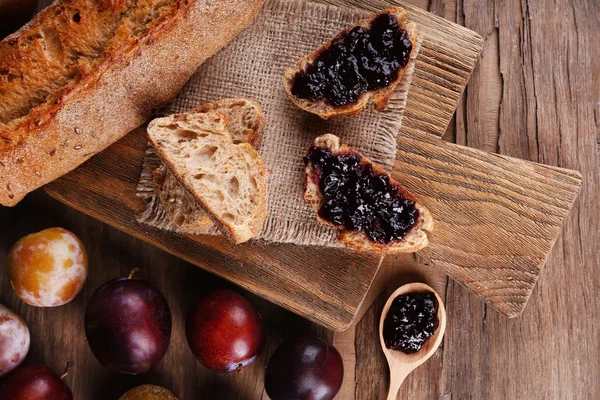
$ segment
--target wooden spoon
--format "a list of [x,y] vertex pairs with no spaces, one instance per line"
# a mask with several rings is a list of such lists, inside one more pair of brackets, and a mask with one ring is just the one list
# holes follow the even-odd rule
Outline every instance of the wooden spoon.
[[[440,345],[445,331],[446,321],[446,315],[444,305],[439,295],[429,286],[423,283],[412,283],[401,286],[388,298],[381,315],[379,330],[380,343],[389,365],[390,375],[390,385],[387,400],[395,400],[400,387],[402,383],[409,373],[419,366],[432,356]],[[418,352],[410,354],[406,354],[400,351],[392,350],[386,347],[383,336],[383,331],[384,321],[394,299],[400,295],[411,292],[430,292],[436,295],[438,303],[438,318],[439,324],[433,336],[429,338]]]

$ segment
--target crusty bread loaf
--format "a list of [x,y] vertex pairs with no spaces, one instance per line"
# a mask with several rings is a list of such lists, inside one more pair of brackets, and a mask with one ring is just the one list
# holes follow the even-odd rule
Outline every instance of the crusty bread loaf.
[[[326,200],[319,188],[319,173],[309,161],[306,166],[306,182],[304,199],[308,201],[317,214],[317,217],[321,222],[338,228],[338,240],[347,246],[359,251],[365,251],[381,253],[408,253],[417,251],[427,246],[429,242],[428,236],[434,231],[434,220],[429,210],[419,203],[415,197],[404,188],[401,184],[390,177],[390,183],[398,188],[403,197],[415,202],[414,206],[419,212],[419,216],[414,225],[401,240],[392,241],[386,244],[372,241],[363,231],[352,232],[333,224],[326,220],[319,217],[319,212]],[[339,153],[346,154],[350,152],[360,156],[360,161],[362,165],[370,164],[374,173],[389,176],[385,170],[365,157],[360,155],[348,146],[340,143],[340,139],[336,135],[326,134],[315,139],[313,146],[327,149],[333,154]]]
[[321,45],[318,49],[302,58],[299,63],[297,68],[287,68],[284,72],[283,79],[284,87],[290,98],[299,108],[317,115],[324,119],[342,115],[353,115],[359,113],[370,101],[374,103],[377,110],[381,111],[385,109],[395,89],[399,85],[407,66],[406,66],[399,71],[397,78],[386,87],[378,90],[367,91],[360,95],[355,103],[348,104],[343,106],[333,106],[322,100],[315,102],[294,96],[292,93],[295,77],[298,72],[306,70],[308,66],[312,65],[317,58],[325,49],[329,48],[334,40],[345,35],[357,26],[368,28],[373,20],[382,14],[389,14],[396,17],[401,27],[407,31],[408,38],[412,43],[412,51],[415,51],[417,40],[417,29],[416,24],[408,21],[406,15],[406,11],[400,7],[390,7],[372,15],[362,20],[357,24],[346,29],[339,34],[333,39]]
[[263,5],[264,0],[216,0],[209,2],[202,0],[60,0],[38,14],[29,24],[0,42],[0,204],[12,206],[34,189],[70,171],[144,122],[151,114],[151,110],[171,99],[201,63],[225,45],[250,23]]
[[[179,182],[175,175],[163,164],[153,172],[153,181],[159,198],[168,217],[178,228],[180,232],[190,234],[204,233],[208,227],[213,225],[212,221],[207,215],[191,193]],[[232,135],[233,143],[249,143],[256,147],[263,135],[265,121],[260,104],[252,100],[234,98],[236,99],[224,99],[201,106],[190,112],[194,113],[215,111],[227,116],[227,129]]]
[[165,164],[212,220],[223,234],[228,236],[234,243],[242,243],[256,236],[260,232],[267,214],[266,205],[266,189],[269,172],[257,151],[248,143],[234,144],[232,136],[227,129],[227,120],[225,114],[210,112],[174,115],[153,120],[148,127],[148,133],[150,140]]

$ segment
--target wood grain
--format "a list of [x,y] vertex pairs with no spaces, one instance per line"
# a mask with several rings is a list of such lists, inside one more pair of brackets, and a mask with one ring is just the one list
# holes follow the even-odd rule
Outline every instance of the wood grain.
[[[581,182],[580,173],[497,155],[443,142],[435,136],[409,127],[412,121],[407,117],[406,123],[398,138],[398,154],[394,175],[430,209],[436,220],[436,228],[430,246],[418,253],[424,260],[425,265],[435,265],[510,317],[518,316],[523,310],[538,278],[544,262],[577,195]],[[145,144],[145,137],[141,128],[72,173],[48,186],[47,191],[54,197],[67,204],[229,279],[271,300],[335,330],[343,330],[351,324],[377,269],[378,263],[366,254],[343,252],[331,264],[326,261],[328,249],[298,247],[289,245],[261,246],[259,251],[252,245],[233,247],[222,237],[205,237],[193,240],[139,225],[135,219],[144,205],[134,195],[139,170],[129,166],[141,165]],[[288,266],[302,259],[309,260],[291,272]],[[225,263],[220,262],[219,254],[227,257]]]
[[[419,253],[426,265],[435,265],[508,316],[515,317],[522,312],[537,281],[546,258],[575,199],[581,183],[580,173],[530,163],[442,142],[438,137],[445,128],[464,83],[468,77],[479,49],[479,38],[441,19],[410,7],[410,17],[418,22],[424,37],[423,49],[419,55],[401,132],[398,139],[398,153],[394,176],[421,199],[433,213],[437,225],[431,245]],[[199,241],[213,242],[213,253],[218,254],[222,245],[224,255],[229,255],[231,265],[242,263],[258,268],[258,273],[241,273],[207,261],[207,251],[186,239],[183,245],[172,244],[185,239],[137,225],[133,218],[143,207],[137,198],[126,199],[134,193],[137,171],[128,166],[141,164],[135,153],[144,151],[141,132],[136,132],[141,140],[126,139],[125,143],[111,147],[112,155],[101,155],[71,174],[49,185],[47,189],[52,196],[78,209],[141,238],[148,236],[148,241],[241,285],[332,329],[343,330],[352,322],[376,271],[377,267],[360,268],[364,281],[352,281],[349,274],[341,279],[325,264],[314,263],[295,279],[276,279],[286,275],[285,259],[289,254],[306,252],[310,258],[315,253],[290,246],[267,246],[275,252],[266,264],[262,252],[237,252],[223,240],[208,237]],[[286,287],[278,284],[286,284],[316,295],[320,292],[334,294],[318,297],[319,301],[312,301],[311,296],[285,296],[267,287]],[[317,292],[304,282],[310,274],[326,277]],[[366,255],[357,255],[358,261],[349,259],[341,262],[357,267]],[[339,284],[358,282],[358,286],[341,292]],[[106,197],[106,187],[113,187],[119,193],[117,197]],[[447,41],[452,32],[461,40]],[[129,157],[127,164],[122,162],[121,157]],[[86,181],[83,191],[76,189]],[[292,260],[302,256],[290,255]],[[118,155],[119,150],[129,155]]]
[[[141,212],[143,204],[135,195],[145,144],[143,130],[138,130],[70,174],[47,186],[48,193],[66,204],[127,232],[238,284],[245,288],[327,327],[338,331],[348,328],[354,319],[382,260],[376,255],[285,245],[248,245],[233,247],[221,237],[181,237],[137,224],[135,217]],[[406,115],[418,115],[415,124],[439,137],[445,129],[477,59],[481,46],[481,38],[473,32],[409,5],[409,16],[418,23],[424,40],[416,66],[419,72],[414,75],[410,93],[416,100],[406,110]]]
[[[448,361],[460,358],[461,362],[452,362],[452,370],[461,372],[447,375],[443,386],[451,388],[454,398],[468,397],[497,399],[520,398],[593,399],[597,397],[599,354],[600,327],[594,322],[600,314],[600,304],[592,300],[600,284],[600,253],[597,248],[600,241],[600,205],[597,194],[600,190],[600,165],[593,136],[599,131],[593,116],[600,97],[599,64],[594,55],[600,51],[600,45],[596,33],[600,29],[599,2],[558,0],[550,6],[534,1],[525,1],[509,5],[494,2],[489,31],[497,31],[496,57],[499,61],[497,71],[502,78],[499,94],[492,97],[502,99],[494,104],[472,104],[464,111],[466,132],[459,134],[468,141],[493,144],[499,152],[581,171],[584,182],[581,193],[546,264],[540,280],[521,318],[510,322],[475,301],[452,282],[447,293],[455,300],[451,319],[464,313],[471,316],[461,318],[465,325],[458,324],[447,340]],[[470,129],[474,120],[479,119],[484,108],[497,109],[498,121],[493,130],[475,131]],[[482,19],[481,2],[469,1],[463,3],[466,26],[472,26]],[[479,332],[477,341],[464,336],[464,329]],[[560,41],[555,40],[556,31],[564,33]]]
[[[394,176],[411,191],[420,196],[433,213],[437,223],[432,244],[419,254],[425,264],[438,266],[461,284],[465,285],[508,316],[517,317],[523,310],[581,185],[580,173],[526,164],[519,160],[509,160],[505,157],[488,155],[474,150],[436,141],[430,134],[442,136],[445,131],[433,128],[438,102],[427,102],[422,99],[437,99],[436,94],[452,97],[452,91],[440,92],[438,88],[432,89],[431,82],[440,82],[447,75],[429,65],[419,65],[420,54],[415,67],[415,74],[399,139]],[[497,150],[499,110],[492,105],[500,101],[502,95],[499,90],[503,77],[498,65],[498,34],[494,26],[493,3],[482,3],[478,9],[481,16],[472,19],[478,32],[484,32],[488,40],[482,52],[481,64],[474,73],[466,98],[467,106],[479,107],[480,112],[469,120],[469,129],[473,130],[466,145],[493,152]],[[424,35],[432,49],[450,48],[442,36]],[[517,98],[505,108],[505,114],[525,118],[518,110],[524,106],[523,101]],[[535,147],[517,131],[514,136],[521,139],[514,147],[527,148]],[[356,1],[357,5],[367,7],[380,4],[375,1]],[[522,78],[512,81],[516,88],[529,84]],[[531,159],[528,154],[515,152],[509,155]],[[489,135],[475,134],[481,130],[493,133]],[[452,85],[447,81],[440,85],[447,88]],[[418,21],[419,26],[430,24],[426,21]],[[418,19],[421,14],[413,14],[411,18]],[[531,118],[523,120],[525,127]],[[457,129],[462,136],[466,130]],[[525,87],[527,94],[534,91]],[[511,72],[519,69],[508,68]]]
[[577,172],[528,162],[448,143],[438,143],[429,136],[404,126],[398,141],[398,154],[393,175],[419,198],[435,217],[436,227],[430,245],[418,253],[424,264],[439,267],[458,282],[466,286],[509,317],[516,317],[522,312],[548,255],[575,200],[581,184],[581,175]]

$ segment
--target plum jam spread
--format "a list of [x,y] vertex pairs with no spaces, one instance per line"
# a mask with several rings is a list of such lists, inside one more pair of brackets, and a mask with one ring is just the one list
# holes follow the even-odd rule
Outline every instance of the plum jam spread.
[[409,40],[407,31],[399,26],[395,16],[387,14],[382,14],[373,20],[368,31],[361,27],[356,27],[347,33],[337,37],[332,41],[331,45],[319,54],[314,62],[304,71],[298,72],[295,77],[292,92],[294,96],[312,101],[324,100],[334,106],[342,106],[356,102],[361,94],[367,91],[380,89],[386,87],[398,77],[398,73],[408,62],[413,43]]
[[351,151],[333,154],[328,149],[312,146],[305,159],[305,163],[311,163],[316,170],[319,178],[318,186],[326,200],[318,213],[320,217],[337,226],[341,226],[349,231],[363,231],[371,241],[385,244],[395,240],[400,240],[408,233],[418,219],[419,213],[413,201],[404,197],[401,190],[398,186],[391,184],[388,176],[374,172],[370,164],[361,164],[359,155]]
[[396,297],[393,301],[384,321],[383,332],[383,336],[386,347],[395,350],[408,354],[414,353],[420,350],[424,344],[434,333],[437,328],[439,323],[437,315],[438,311],[438,302],[436,296],[430,292],[422,293],[409,293]]

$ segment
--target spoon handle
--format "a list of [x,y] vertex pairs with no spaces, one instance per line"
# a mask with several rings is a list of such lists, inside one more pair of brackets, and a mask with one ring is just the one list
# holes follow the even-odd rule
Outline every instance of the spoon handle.
[[394,368],[390,366],[390,384],[388,393],[387,400],[396,400],[399,389],[401,385],[405,379],[411,371],[411,369],[405,368],[402,366],[397,366]]

